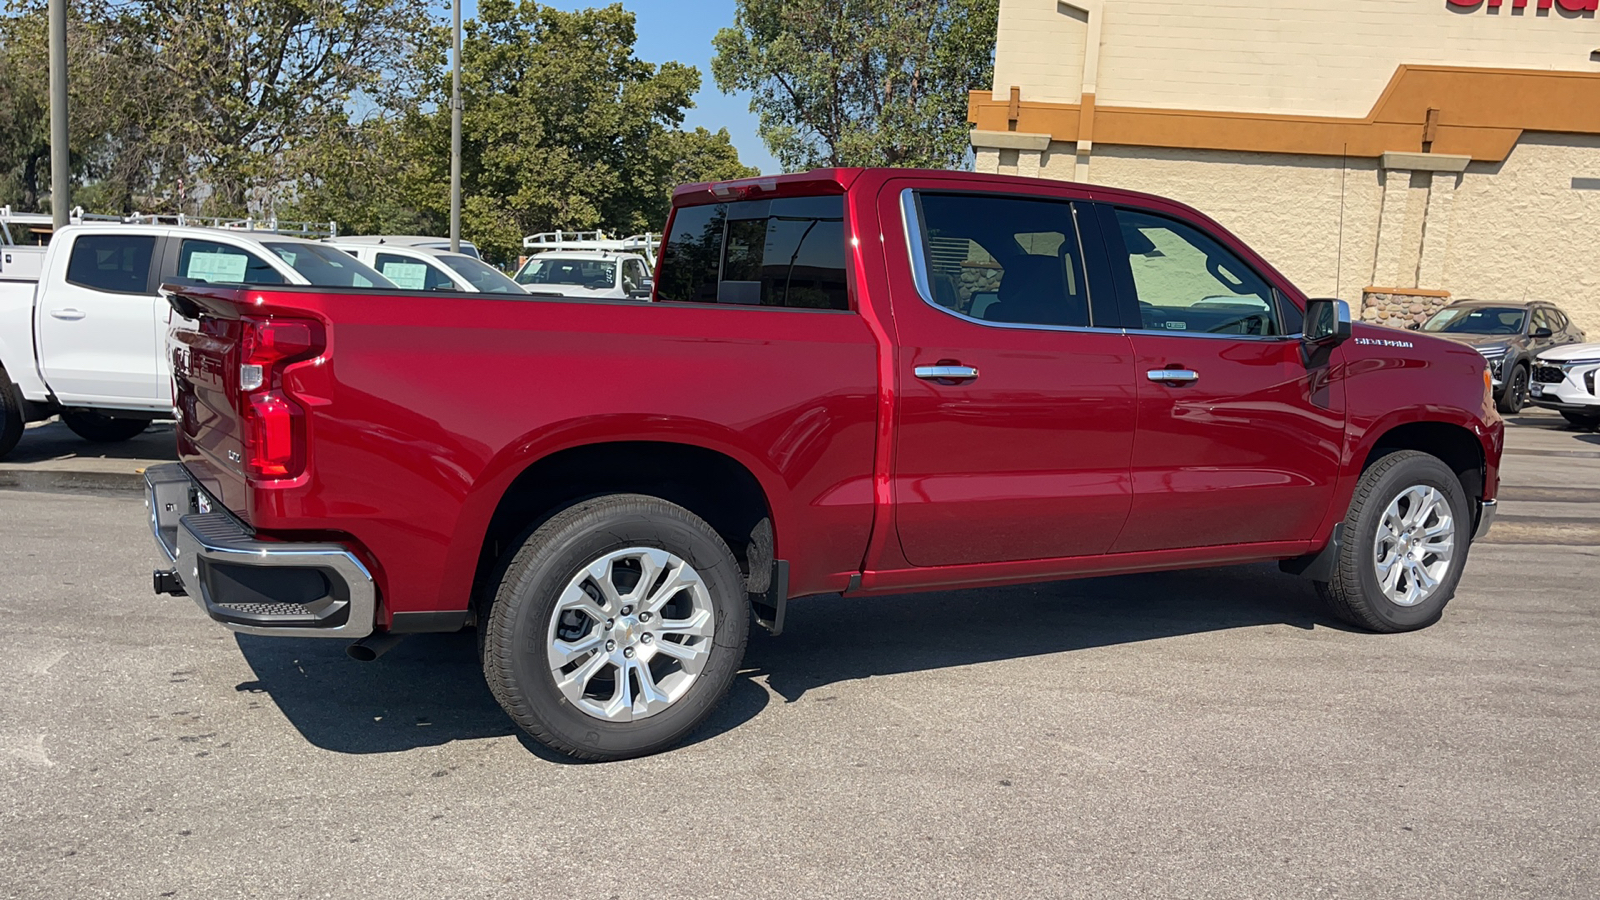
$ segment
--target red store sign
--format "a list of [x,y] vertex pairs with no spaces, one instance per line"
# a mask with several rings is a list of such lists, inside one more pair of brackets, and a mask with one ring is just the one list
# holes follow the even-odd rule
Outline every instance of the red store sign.
[[[1558,5],[1563,10],[1571,12],[1594,12],[1600,5],[1600,0],[1534,0],[1534,7],[1539,10],[1549,10]],[[1486,3],[1487,7],[1494,9],[1507,5],[1514,9],[1525,9],[1530,5],[1528,0],[1511,0],[1507,3],[1502,0],[1446,0],[1450,5],[1467,8],[1475,8]]]

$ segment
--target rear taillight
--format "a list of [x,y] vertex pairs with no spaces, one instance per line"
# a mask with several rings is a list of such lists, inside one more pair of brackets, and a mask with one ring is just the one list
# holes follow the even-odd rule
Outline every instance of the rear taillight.
[[239,376],[244,468],[248,476],[266,479],[296,478],[305,470],[306,456],[305,412],[283,380],[285,372],[291,365],[317,357],[326,346],[321,324],[313,321],[277,318],[261,319],[247,317],[242,320]]

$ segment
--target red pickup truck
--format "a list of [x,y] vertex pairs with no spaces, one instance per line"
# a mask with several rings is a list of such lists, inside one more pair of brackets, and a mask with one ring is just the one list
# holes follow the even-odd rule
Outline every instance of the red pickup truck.
[[152,528],[175,568],[154,574],[158,592],[191,594],[212,619],[249,634],[350,638],[352,655],[373,658],[401,635],[478,627],[485,676],[504,709],[533,737],[576,758],[613,759],[666,749],[701,722],[731,685],[752,620],[779,632],[789,599],[831,592],[860,596],[1275,560],[1317,583],[1339,617],[1376,632],[1412,630],[1436,621],[1456,588],[1470,545],[1492,520],[1503,436],[1482,357],[1470,348],[1412,333],[1351,324],[1346,303],[1308,299],[1258,255],[1195,210],[1159,198],[1093,186],[953,172],[843,169],[679,188],[658,265],[654,302],[267,286],[169,286],[180,462],[147,473]]

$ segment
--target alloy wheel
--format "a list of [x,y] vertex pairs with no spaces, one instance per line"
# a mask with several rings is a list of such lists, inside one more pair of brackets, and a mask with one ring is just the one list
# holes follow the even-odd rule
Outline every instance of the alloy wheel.
[[1373,551],[1379,585],[1386,597],[1399,606],[1410,607],[1426,601],[1437,589],[1448,571],[1455,552],[1456,528],[1448,497],[1436,488],[1425,485],[1415,485],[1400,492],[1386,509],[1377,529]]
[[633,547],[605,554],[580,570],[569,582],[557,601],[547,632],[548,663],[557,688],[572,705],[591,717],[611,722],[631,722],[657,714],[681,698],[698,678],[711,652],[717,622],[706,580],[685,560],[659,548]]

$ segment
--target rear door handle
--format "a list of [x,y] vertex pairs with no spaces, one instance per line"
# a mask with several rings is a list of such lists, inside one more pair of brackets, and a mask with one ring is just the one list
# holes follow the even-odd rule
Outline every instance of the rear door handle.
[[1172,384],[1187,384],[1197,381],[1199,376],[1196,371],[1185,369],[1154,369],[1147,372],[1147,378],[1153,382]]
[[75,308],[64,308],[51,310],[50,315],[56,318],[66,320],[79,320],[85,318],[85,313]]
[[939,381],[944,380],[960,381],[978,378],[978,371],[975,367],[960,365],[942,365],[934,365],[918,366],[914,368],[914,374],[919,379]]

